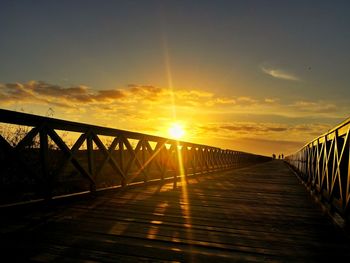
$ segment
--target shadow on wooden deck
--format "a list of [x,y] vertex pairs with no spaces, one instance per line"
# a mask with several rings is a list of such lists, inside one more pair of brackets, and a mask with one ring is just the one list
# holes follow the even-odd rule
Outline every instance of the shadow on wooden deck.
[[350,242],[336,227],[331,224],[312,200],[302,185],[284,162],[276,160],[242,169],[201,176],[192,177],[187,184],[179,183],[177,189],[173,189],[172,182],[161,187],[154,185],[143,186],[106,194],[48,208],[38,208],[31,211],[5,214],[1,213],[1,244],[2,255],[7,254],[11,256],[11,261],[56,262],[150,262],[164,261],[199,262],[207,261],[224,262],[275,262],[312,262],[330,260],[335,261],[343,257],[350,258],[349,254]]

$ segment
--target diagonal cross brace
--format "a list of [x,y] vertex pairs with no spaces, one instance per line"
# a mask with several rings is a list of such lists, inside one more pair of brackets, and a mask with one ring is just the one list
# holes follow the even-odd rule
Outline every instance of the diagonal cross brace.
[[[71,151],[69,148],[56,132],[52,129],[47,129],[47,133],[56,144],[68,158],[76,169],[85,177],[89,180],[91,184],[95,185],[95,182],[90,172],[86,171],[85,169],[79,162],[76,158],[73,153],[73,147]],[[77,142],[78,142],[79,140],[79,144],[77,143],[73,146],[75,146],[74,153],[77,147],[78,150],[81,145],[80,142],[85,142],[83,141],[87,138],[87,134],[84,134],[84,136],[80,136]]]
[[96,176],[101,172],[104,165],[108,162],[110,162],[110,163],[113,167],[119,174],[122,178],[122,185],[125,185],[126,176],[120,167],[117,162],[111,154],[118,142],[118,139],[115,139],[112,143],[109,150],[108,150],[97,135],[93,133],[92,136],[93,140],[96,144],[97,146],[102,152],[105,156],[105,159],[100,167]]

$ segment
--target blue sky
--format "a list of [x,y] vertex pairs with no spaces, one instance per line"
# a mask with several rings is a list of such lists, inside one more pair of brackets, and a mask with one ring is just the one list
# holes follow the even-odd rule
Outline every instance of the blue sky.
[[[246,150],[254,150],[246,141],[261,140],[263,146],[260,152],[264,152],[269,141],[276,151],[291,151],[314,136],[316,132],[323,132],[349,115],[350,52],[350,2],[346,1],[247,1],[0,1],[0,104],[1,108],[16,109],[23,108],[27,111],[42,114],[50,107],[54,108],[57,116],[97,124],[110,123],[107,119],[115,115],[125,117],[125,121],[118,121],[111,126],[161,134],[164,127],[155,130],[149,129],[169,118],[169,123],[175,116],[161,116],[141,125],[136,120],[159,111],[160,106],[171,92],[188,104],[176,106],[179,120],[196,125],[198,132],[191,135],[187,139],[200,142],[210,139],[213,144]],[[121,90],[125,95],[102,101],[114,110],[99,113],[93,119],[86,105],[78,103],[73,87],[84,87],[79,96],[89,94],[89,99],[97,105],[104,90]],[[125,97],[136,95],[129,90],[137,86],[142,101],[151,86],[163,90],[157,98],[160,102],[145,105],[137,110],[139,101]],[[58,90],[63,90],[66,97],[54,97]],[[228,130],[222,127],[230,127],[231,136],[225,136]],[[16,89],[9,84],[21,84]],[[193,112],[190,119],[185,112]],[[135,123],[125,116],[133,116]]]

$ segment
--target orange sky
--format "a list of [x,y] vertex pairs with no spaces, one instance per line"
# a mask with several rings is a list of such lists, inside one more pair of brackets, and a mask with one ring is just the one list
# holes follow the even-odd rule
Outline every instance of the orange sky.
[[[322,101],[297,101],[290,103],[285,103],[277,98],[263,98],[224,96],[203,90],[171,89],[149,86],[128,85],[128,87],[104,90],[95,90],[87,86],[63,87],[41,82],[32,81],[27,83],[8,84],[0,86],[3,93],[2,103],[9,108],[42,115],[50,114],[58,118],[135,131],[167,137],[169,128],[176,121],[186,130],[183,140],[226,148],[258,153],[268,155],[274,153],[291,153],[316,136],[326,131],[333,125],[322,123],[302,123],[305,116],[318,118],[331,119],[342,115],[331,110],[335,105]],[[265,119],[268,115],[272,116],[270,121]],[[274,121],[275,118],[281,118],[281,122]],[[290,120],[289,124],[284,120]]]

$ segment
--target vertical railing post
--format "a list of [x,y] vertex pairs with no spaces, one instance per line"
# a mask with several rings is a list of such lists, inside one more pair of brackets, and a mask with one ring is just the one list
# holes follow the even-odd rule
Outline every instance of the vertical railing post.
[[142,138],[142,144],[141,148],[142,154],[142,167],[143,167],[142,171],[144,179],[145,184],[147,181],[148,183],[148,170],[149,172],[148,166],[148,164],[146,168],[146,158],[147,148],[145,140],[145,138]]
[[92,193],[96,191],[96,187],[95,168],[94,157],[93,140],[93,136],[91,132],[89,132],[87,136],[86,142],[87,144],[88,165],[88,171],[90,174],[93,180],[93,182],[90,182],[90,190]]
[[47,130],[46,126],[43,126],[39,133],[40,141],[40,157],[42,173],[42,179],[43,177],[42,183],[43,181],[42,186],[44,197],[46,200],[50,200],[52,197],[52,181],[50,177],[49,168],[49,152],[48,137]]
[[220,149],[218,149],[217,154],[217,159],[218,169],[223,169],[222,156],[222,150]]
[[344,215],[347,215],[347,211],[349,199],[349,179],[350,179],[348,170],[346,174],[344,169],[341,168],[346,167],[349,169],[349,165],[347,163],[346,166],[341,162],[345,162],[349,160],[344,160],[345,156],[350,156],[350,151],[345,154],[346,149],[349,149],[350,145],[349,138],[348,132],[349,134],[349,129],[347,132],[347,136],[344,137],[343,145],[344,151],[343,155],[341,157],[343,160],[340,160],[340,165],[344,165],[338,170],[340,170],[340,174],[338,175],[340,180],[339,185],[340,183],[339,187],[341,187],[341,198],[340,196],[341,202],[341,207],[343,211]]
[[[126,177],[128,175],[125,173],[124,158],[125,160],[124,154],[125,156],[124,148],[124,144],[122,140],[119,140],[118,145],[119,143],[119,153],[120,167],[121,171],[125,174]],[[121,185],[124,187],[125,185],[126,187],[126,178],[122,177]]]
[[192,174],[195,175],[196,173],[196,161],[197,157],[196,148],[195,146],[192,146],[191,149],[192,167]]
[[228,168],[228,160],[227,151],[225,150],[223,150],[222,153],[223,162],[223,166],[226,168]]
[[186,182],[188,182],[188,157],[189,159],[188,153],[189,155],[188,149],[186,145],[183,145],[181,151],[182,157],[183,173],[184,173],[183,175],[185,178]]
[[164,146],[161,151],[161,162],[162,166],[161,177],[162,182],[163,182],[168,170],[168,165],[170,157],[170,152],[169,154],[170,148],[169,150]]
[[211,172],[213,169],[213,165],[212,160],[213,150],[210,148],[208,148],[207,151],[208,159],[207,164],[208,162],[208,172]]
[[165,154],[163,154],[165,146],[164,144],[164,147],[160,148],[159,151],[158,156],[159,170],[160,174],[161,184],[164,182],[164,160],[163,155]]
[[200,154],[201,162],[200,164],[201,174],[203,174],[206,172],[204,171],[205,163],[204,148],[202,147],[200,147]]
[[347,175],[346,184],[345,197],[345,201],[344,214],[349,217],[350,217],[350,139],[349,134],[350,130],[348,130],[347,133],[347,143],[346,141],[348,148],[347,146],[348,153],[349,151],[347,162]]
[[177,177],[179,173],[180,169],[179,164],[179,150],[178,146],[174,141],[172,145],[171,144],[170,152],[172,159],[173,162],[175,162],[175,166],[173,186],[174,190],[177,186]]
[[207,173],[209,171],[208,158],[209,153],[207,148],[205,146],[203,149],[203,165],[205,170],[204,170],[205,172],[203,173]]
[[234,153],[227,150],[224,151],[225,161],[225,166],[228,168],[234,167],[236,163],[235,163],[236,161],[237,153]]
[[310,187],[312,187],[313,181],[317,174],[317,160],[318,144],[314,145],[315,142],[312,142],[313,156],[313,162],[312,166],[313,172],[310,177],[309,175],[308,178],[308,182],[307,182]]
[[316,173],[314,178],[312,178],[312,182],[311,187],[314,188],[315,188],[315,187],[317,183],[317,178],[319,177],[320,171],[320,162],[319,164],[320,156],[320,146],[319,139],[317,139],[317,143],[316,150],[317,148],[316,155]]

